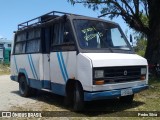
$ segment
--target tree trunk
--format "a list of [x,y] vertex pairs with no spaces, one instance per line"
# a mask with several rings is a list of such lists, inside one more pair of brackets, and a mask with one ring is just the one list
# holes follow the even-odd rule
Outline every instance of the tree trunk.
[[148,38],[146,51],[145,56],[148,61],[148,63],[153,63],[151,64],[155,63],[153,64],[158,63],[160,63],[160,0],[148,0],[149,14],[149,26],[150,30],[148,34],[147,33],[147,38]]
[[155,32],[151,32],[151,34],[147,35],[148,38],[146,51],[145,56],[145,57],[148,61],[148,63],[157,64],[155,63],[160,63],[160,26],[159,24],[159,29],[154,29],[155,31],[159,31],[159,34],[155,34],[158,32],[153,33]]

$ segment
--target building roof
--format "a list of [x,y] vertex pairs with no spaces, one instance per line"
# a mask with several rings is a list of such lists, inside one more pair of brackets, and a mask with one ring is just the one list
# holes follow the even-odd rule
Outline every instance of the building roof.
[[8,43],[12,43],[12,41],[10,40],[5,39],[7,38],[0,38],[0,43],[5,43],[3,44]]

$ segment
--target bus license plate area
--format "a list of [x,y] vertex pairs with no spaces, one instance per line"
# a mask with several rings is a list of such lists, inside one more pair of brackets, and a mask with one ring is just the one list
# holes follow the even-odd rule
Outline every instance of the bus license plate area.
[[132,95],[133,93],[132,89],[130,87],[129,89],[125,89],[121,90],[121,96],[123,96]]

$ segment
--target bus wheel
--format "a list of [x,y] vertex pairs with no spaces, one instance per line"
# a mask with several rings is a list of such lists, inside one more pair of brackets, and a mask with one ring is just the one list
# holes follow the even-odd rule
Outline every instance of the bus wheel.
[[24,97],[28,97],[29,96],[31,92],[31,88],[27,85],[27,82],[25,76],[21,75],[23,76],[20,76],[19,81],[19,91],[21,96]]
[[75,85],[74,92],[73,103],[73,107],[74,111],[78,111],[76,112],[81,111],[82,111],[84,107],[83,93],[83,90],[81,86],[77,83]]
[[134,94],[133,95],[123,96],[120,97],[120,101],[124,103],[128,103],[131,104],[133,102]]

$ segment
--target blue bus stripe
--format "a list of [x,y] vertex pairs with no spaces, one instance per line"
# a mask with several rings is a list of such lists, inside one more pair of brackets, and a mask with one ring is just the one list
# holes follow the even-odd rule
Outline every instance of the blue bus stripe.
[[16,68],[17,74],[18,72],[18,68],[15,56],[14,55],[14,60]]
[[67,77],[67,81],[69,77],[68,76],[68,75],[64,61],[63,57],[62,52],[60,52],[60,56],[62,61],[62,63],[66,77]]
[[67,79],[67,77],[65,73],[64,67],[62,61],[62,59],[59,51],[59,57],[62,68],[65,78],[66,81]]
[[34,75],[32,64],[31,66],[30,56],[28,55],[27,54],[28,58],[28,59],[32,73],[34,78],[35,78],[35,73]]
[[66,82],[66,80],[65,75],[63,70],[60,58],[59,52],[57,52],[57,56],[59,64],[63,78]]
[[33,68],[35,74],[38,81],[38,76],[33,62],[32,56],[30,54],[30,57]]

